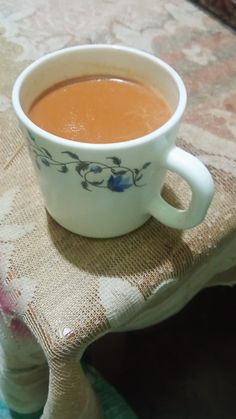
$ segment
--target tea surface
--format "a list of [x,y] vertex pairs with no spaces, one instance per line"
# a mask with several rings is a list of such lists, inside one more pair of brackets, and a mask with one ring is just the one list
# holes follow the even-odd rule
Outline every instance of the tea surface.
[[159,92],[143,84],[127,79],[123,79],[110,76],[92,76],[68,80],[55,85],[43,92],[33,103],[28,113],[29,118],[37,125],[48,132],[63,138],[88,143],[107,143],[128,141],[146,135],[163,125],[171,116],[169,105]]

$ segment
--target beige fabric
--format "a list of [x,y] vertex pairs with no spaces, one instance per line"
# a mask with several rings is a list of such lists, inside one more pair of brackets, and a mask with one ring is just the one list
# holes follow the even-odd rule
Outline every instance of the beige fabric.
[[0,399],[13,409],[20,413],[31,413],[40,410],[47,400],[48,382],[48,366],[42,350],[38,344],[29,333],[19,336],[11,331],[9,327],[8,320],[1,312],[0,319]]
[[236,236],[234,235],[231,239],[223,243],[205,263],[202,263],[193,270],[185,275],[180,283],[178,279],[172,278],[159,286],[158,290],[147,303],[144,310],[136,316],[129,322],[121,326],[117,331],[126,331],[143,328],[161,322],[179,311],[200,291],[205,287],[210,287],[218,285],[224,285],[233,286],[236,281],[236,256],[235,252],[236,246]]
[[[23,3],[2,0],[0,15],[1,34],[0,99],[0,151],[1,173],[0,196],[0,258],[1,274],[0,307],[7,317],[8,327],[15,318],[23,319],[35,337],[48,362],[50,373],[48,398],[42,419],[68,419],[68,411],[71,418],[96,419],[100,417],[100,410],[80,366],[79,359],[86,346],[103,334],[118,329],[142,315],[151,300],[166,284],[170,296],[173,289],[181,285],[188,274],[208,261],[221,246],[235,233],[236,219],[236,167],[235,163],[236,149],[236,63],[235,34],[184,0],[138,2],[134,0],[116,2],[101,0],[82,1],[72,0],[69,5],[63,0],[55,8],[55,2],[30,0]],[[18,73],[33,59],[54,49],[85,42],[117,43],[141,48],[158,55],[176,68],[186,83],[189,95],[189,105],[179,134],[178,145],[197,156],[207,165],[215,180],[216,193],[205,222],[192,230],[180,231],[170,229],[151,219],[140,229],[121,238],[106,240],[95,240],[83,238],[68,232],[54,222],[46,213],[24,142],[10,104],[11,87]],[[185,206],[189,196],[188,187],[177,177],[169,175],[163,193],[170,202],[179,206]],[[27,412],[44,403],[43,391],[35,405],[28,396]],[[8,404],[17,410],[16,404],[8,397]]]

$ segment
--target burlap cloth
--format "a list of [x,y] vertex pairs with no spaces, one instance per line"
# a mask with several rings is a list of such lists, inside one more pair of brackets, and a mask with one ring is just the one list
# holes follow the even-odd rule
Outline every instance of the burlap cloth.
[[[0,125],[1,133],[0,156],[1,168],[0,201],[0,256],[1,278],[0,302],[1,312],[1,397],[14,409],[24,413],[36,411],[45,404],[43,419],[94,419],[100,417],[99,406],[78,361],[87,345],[106,332],[127,328],[158,300],[159,293],[164,289],[167,301],[174,290],[181,289],[193,272],[207,266],[216,254],[216,261],[221,253],[231,266],[236,261],[231,251],[229,258],[223,247],[232,239],[236,224],[236,116],[236,34],[184,0],[109,1],[103,0],[77,1],[29,0],[22,2],[2,0],[0,10],[1,51],[0,72]],[[71,45],[96,42],[115,43],[137,47],[156,54],[176,68],[185,81],[189,96],[188,108],[179,134],[178,145],[197,156],[207,165],[215,181],[216,193],[206,219],[203,224],[191,230],[181,231],[170,229],[151,219],[140,229],[121,238],[106,240],[86,239],[68,232],[54,222],[46,213],[26,149],[12,109],[10,100],[12,85],[17,75],[29,62],[47,52]],[[172,175],[167,180],[163,194],[175,205],[185,205],[190,191],[183,181]],[[207,280],[198,274],[202,288],[213,274],[208,272]],[[182,294],[182,305],[188,299]]]

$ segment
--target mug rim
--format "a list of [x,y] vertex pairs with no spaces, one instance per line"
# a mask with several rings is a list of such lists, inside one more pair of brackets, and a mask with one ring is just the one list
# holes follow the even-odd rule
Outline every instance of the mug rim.
[[[131,47],[117,45],[103,44],[85,44],[61,49],[47,54],[39,58],[24,69],[17,78],[14,84],[12,92],[12,102],[15,112],[19,119],[31,132],[37,136],[46,138],[55,144],[62,145],[73,148],[77,147],[87,149],[111,150],[122,148],[127,148],[144,144],[156,138],[165,134],[180,121],[186,107],[187,99],[187,93],[184,83],[178,73],[168,64],[161,59],[147,52]],[[121,142],[101,143],[91,143],[76,141],[61,137],[51,133],[41,128],[31,121],[22,108],[20,101],[20,94],[23,82],[27,79],[28,75],[39,65],[66,53],[85,50],[117,50],[122,51],[141,56],[139,57],[153,62],[157,64],[169,74],[174,81],[177,87],[179,95],[178,105],[177,105],[176,109],[169,119],[160,127],[153,131],[143,136]]]

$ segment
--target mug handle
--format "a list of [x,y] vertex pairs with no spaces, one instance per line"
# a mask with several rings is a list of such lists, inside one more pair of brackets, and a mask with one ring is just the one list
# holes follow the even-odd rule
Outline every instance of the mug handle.
[[192,196],[190,204],[188,208],[184,210],[178,209],[167,203],[160,195],[152,200],[148,207],[149,213],[162,223],[168,226],[178,229],[186,229],[191,228],[201,223],[205,216],[214,194],[214,183],[211,175],[202,162],[192,155],[186,152],[178,147],[174,146],[166,155],[164,163],[162,159],[162,167],[173,172],[174,172],[182,177],[189,185],[192,191]]

